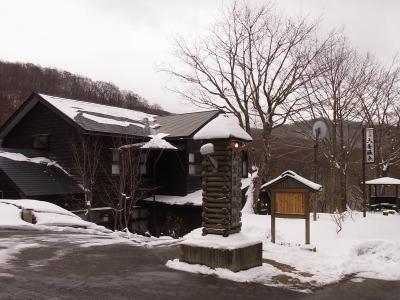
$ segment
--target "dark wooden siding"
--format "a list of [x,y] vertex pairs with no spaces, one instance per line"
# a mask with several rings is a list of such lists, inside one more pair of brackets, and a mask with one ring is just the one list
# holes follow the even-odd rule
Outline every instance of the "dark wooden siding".
[[72,145],[77,142],[77,131],[73,126],[69,124],[61,117],[41,103],[39,102],[11,131],[5,138],[2,146],[5,148],[22,148],[27,149],[32,148],[33,136],[39,134],[49,134],[49,149],[48,154],[50,158],[54,159],[66,170],[73,175],[77,175],[74,166],[74,161],[72,149]]
[[15,199],[22,198],[25,196],[9,179],[4,173],[0,171],[0,191],[2,191],[4,200],[5,199]]

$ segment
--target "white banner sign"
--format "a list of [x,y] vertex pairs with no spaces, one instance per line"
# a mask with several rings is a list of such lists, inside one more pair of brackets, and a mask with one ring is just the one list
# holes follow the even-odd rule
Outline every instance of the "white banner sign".
[[374,163],[375,159],[374,144],[374,129],[372,128],[366,128],[365,133],[365,143],[366,141],[365,150],[366,150],[365,155],[365,162],[368,163]]

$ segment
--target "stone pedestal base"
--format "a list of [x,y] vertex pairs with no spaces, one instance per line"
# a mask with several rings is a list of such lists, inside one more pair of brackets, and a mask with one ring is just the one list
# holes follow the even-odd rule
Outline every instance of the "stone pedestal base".
[[227,249],[223,248],[211,248],[203,246],[190,245],[184,244],[180,245],[180,261],[192,264],[196,264],[205,265],[211,268],[225,268],[235,272],[248,269],[253,267],[262,266],[262,242],[257,242],[253,244],[242,246],[234,246],[236,247]]

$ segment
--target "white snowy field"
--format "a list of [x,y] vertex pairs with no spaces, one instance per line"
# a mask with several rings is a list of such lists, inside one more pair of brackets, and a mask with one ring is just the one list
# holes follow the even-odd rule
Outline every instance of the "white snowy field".
[[[263,241],[263,266],[235,273],[225,269],[211,269],[205,266],[192,265],[181,262],[177,259],[166,262],[170,268],[196,273],[207,274],[242,282],[255,282],[275,286],[282,286],[305,291],[347,278],[357,281],[363,278],[370,278],[388,280],[400,280],[400,235],[398,231],[400,227],[400,214],[385,216],[380,213],[368,213],[366,218],[362,218],[362,213],[353,211],[352,215],[348,214],[342,224],[342,230],[337,234],[337,226],[330,214],[318,214],[318,218],[315,222],[311,220],[311,244],[316,248],[316,252],[305,249],[304,245],[305,233],[305,221],[296,219],[276,219],[276,244],[270,243],[270,216],[249,214],[242,214],[242,234],[253,240],[257,239]],[[197,229],[183,238],[192,241],[199,237],[201,231]]]

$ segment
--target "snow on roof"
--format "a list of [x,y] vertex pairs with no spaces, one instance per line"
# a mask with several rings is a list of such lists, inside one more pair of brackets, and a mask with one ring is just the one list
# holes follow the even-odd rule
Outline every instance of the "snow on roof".
[[40,164],[44,164],[48,166],[54,166],[62,170],[63,171],[67,174],[68,174],[58,163],[45,157],[34,157],[30,158],[24,155],[24,154],[12,152],[8,152],[0,149],[0,157],[3,157],[14,161],[27,162],[35,163]]
[[306,186],[315,191],[321,191],[322,189],[322,185],[313,182],[305,178],[290,170],[284,172],[279,176],[266,183],[261,186],[261,189],[265,189],[269,187],[280,180],[286,177],[290,177]]
[[57,97],[43,94],[39,94],[40,97],[60,111],[69,118],[85,128],[85,122],[78,122],[79,118],[87,119],[95,122],[101,124],[111,125],[123,127],[136,126],[142,128],[146,127],[146,119],[153,123],[155,119],[155,115],[148,114],[143,112],[122,108],[100,104],[87,102],[64,98]]
[[[178,196],[160,195],[156,195],[155,197],[155,201],[161,203],[172,205],[185,205],[202,206],[202,191],[201,189],[194,192],[190,193],[185,196]],[[241,188],[243,189],[249,186],[249,185],[251,178],[244,178],[240,181],[242,182]],[[145,201],[153,201],[153,197],[149,197],[145,199],[143,200]]]
[[194,135],[195,140],[223,139],[235,138],[246,141],[251,141],[252,137],[242,128],[241,128],[236,119],[226,114],[220,114],[209,122]]
[[[198,190],[194,192],[186,195],[187,196],[178,196],[160,195],[156,195],[155,197],[155,201],[161,203],[172,205],[186,205],[201,206],[202,204],[202,190]],[[153,197],[148,197],[150,198],[143,199],[146,201],[153,201]]]
[[146,149],[167,149],[176,150],[177,148],[170,143],[163,139],[170,134],[160,133],[159,133],[154,135],[149,135],[149,136],[151,139],[142,146],[141,147],[141,148]]
[[400,185],[400,179],[388,177],[381,177],[383,178],[378,178],[371,180],[365,182],[366,185]]

